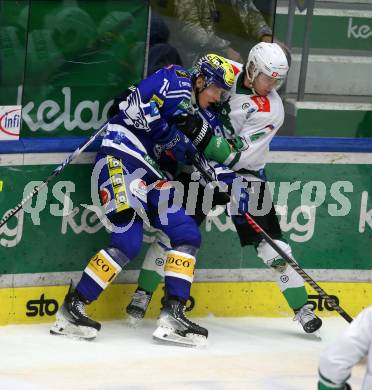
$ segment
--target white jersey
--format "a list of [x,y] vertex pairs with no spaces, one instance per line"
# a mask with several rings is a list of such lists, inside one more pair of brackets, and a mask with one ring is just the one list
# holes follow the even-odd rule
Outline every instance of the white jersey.
[[331,382],[333,382],[333,388],[339,387],[350,377],[352,367],[360,361],[364,357],[368,355],[367,370],[364,380],[362,390],[372,390],[372,305],[362,311],[355,319],[343,335],[333,344],[324,351],[321,356],[319,368],[320,376],[320,381],[329,388],[332,388]]
[[234,153],[223,163],[233,170],[243,175],[249,173],[249,171],[257,171],[264,168],[269,150],[269,145],[272,139],[283,123],[284,119],[284,110],[282,101],[276,90],[271,91],[269,95],[263,97],[253,94],[252,90],[243,87],[243,82],[245,70],[242,71],[242,64],[232,63],[240,71],[236,75],[235,82],[227,99],[222,105],[219,111],[220,119],[224,128],[225,136],[232,139],[238,136],[242,137],[243,142],[246,146]]

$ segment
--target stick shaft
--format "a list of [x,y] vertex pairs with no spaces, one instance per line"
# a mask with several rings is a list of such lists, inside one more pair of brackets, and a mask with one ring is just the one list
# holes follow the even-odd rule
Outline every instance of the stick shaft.
[[[353,321],[352,317],[347,313],[305,272],[291,257],[286,254],[264,230],[255,221],[250,214],[246,213],[245,212],[244,216],[248,224],[254,229],[256,233],[260,234],[273,249],[296,271],[318,294],[329,303],[329,305],[343,317],[349,323]],[[203,162],[205,162],[205,158],[200,155],[196,155],[193,160],[194,165],[209,183],[215,180],[205,168]],[[226,197],[226,201],[230,201],[229,195],[221,192],[222,196]]]
[[45,187],[49,184],[48,183],[61,173],[65,168],[68,165],[80,155],[87,147],[93,143],[98,136],[106,130],[107,124],[106,122],[102,127],[87,140],[82,144],[70,155],[66,159],[62,164],[55,168],[51,174],[38,186],[35,187],[33,191],[26,196],[23,200],[12,209],[1,219],[0,224],[0,228],[7,223],[7,221],[19,212],[25,204],[29,201]]
[[299,265],[278,246],[275,242],[255,221],[248,213],[245,213],[244,216],[247,222],[257,233],[261,234],[268,244],[290,265],[320,296],[328,302],[331,307],[335,310],[348,322],[352,322],[352,317],[348,314],[311,278]]

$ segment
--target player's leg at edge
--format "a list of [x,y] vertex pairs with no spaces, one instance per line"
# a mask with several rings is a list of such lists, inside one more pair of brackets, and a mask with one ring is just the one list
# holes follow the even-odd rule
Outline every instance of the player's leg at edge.
[[[277,284],[288,304],[294,313],[294,320],[299,322],[306,333],[312,333],[317,331],[321,327],[322,323],[321,319],[316,316],[308,303],[308,296],[304,284],[304,280],[270,245],[262,236],[249,226],[243,218],[239,217],[233,217],[233,221],[235,225],[240,241],[242,247],[253,244],[257,252],[257,256],[262,260],[265,265],[275,271],[274,273]],[[269,211],[262,215],[253,215],[256,222],[260,226],[272,237],[274,241],[289,257],[293,259],[291,246],[283,239],[282,232],[269,188],[265,182],[252,181],[250,184],[253,189],[250,193],[250,201]]]
[[113,247],[109,247],[100,251],[92,257],[84,271],[82,277],[75,289],[71,281],[71,283],[62,305],[56,314],[56,320],[49,332],[54,335],[61,335],[81,339],[92,340],[96,337],[101,328],[101,324],[88,316],[85,311],[86,305],[97,299],[100,294],[115,278],[129,261],[126,255],[120,249]]
[[169,239],[164,234],[157,232],[157,238],[161,236],[161,241],[157,240],[150,245],[141,268],[138,280],[138,286],[133,294],[130,302],[127,306],[125,310],[127,314],[127,324],[131,327],[136,327],[140,325],[146,313],[154,292],[164,277],[164,267],[167,255],[166,253],[170,248]]
[[[157,323],[157,327],[153,334],[153,339],[158,342],[175,344],[187,346],[202,346],[206,344],[208,335],[208,330],[201,326],[189,320],[185,315],[187,301],[190,297],[190,291],[194,275],[196,260],[196,256],[201,244],[201,234],[195,221],[191,216],[187,215],[185,209],[182,208],[171,214],[167,214],[168,224],[161,224],[162,214],[156,215],[153,226],[161,230],[169,239],[171,248],[167,253],[164,270],[165,272],[165,295],[159,318]],[[173,200],[175,189],[171,188],[169,199]]]
[[[283,259],[276,252],[265,240],[261,240],[257,247],[257,253],[266,265],[276,271],[276,280],[278,285],[288,304],[293,310],[295,315],[293,320],[299,322],[306,333],[315,333],[322,325],[322,320],[313,313],[312,305],[308,304],[308,296],[304,286],[304,281],[300,275]],[[274,240],[278,246],[279,246],[293,259],[291,248],[287,243],[281,240]]]
[[65,297],[63,304],[56,314],[56,320],[54,324],[50,329],[50,333],[54,335],[63,335],[82,339],[91,340],[95,339],[99,330],[101,329],[101,324],[98,322],[88,317],[85,312],[85,304],[87,303],[83,297],[77,292],[73,285],[72,280],[69,289]]
[[208,330],[201,326],[189,320],[185,315],[186,307],[186,303],[189,297],[189,291],[191,286],[196,260],[192,253],[192,247],[185,246],[177,247],[167,252],[167,256],[165,270],[165,295],[159,318],[157,322],[157,328],[153,334],[153,339],[158,342],[168,343],[189,346],[202,346],[206,345],[208,334]]
[[[56,315],[56,321],[50,331],[52,334],[87,339],[94,339],[101,327],[99,323],[89,318],[85,311],[86,306],[98,299],[102,292],[111,284],[127,263],[136,257],[140,251],[142,245],[143,229],[143,220],[130,205],[128,199],[132,199],[131,194],[125,190],[124,185],[122,185],[122,192],[125,192],[125,201],[117,202],[105,211],[112,225],[109,246],[101,250],[92,257],[83,271],[80,281],[74,289],[71,285],[62,305]],[[109,199],[115,199],[113,187],[113,178],[120,178],[122,184],[126,181],[121,160],[109,155],[103,155],[97,154],[96,163],[93,173],[96,177],[101,192],[106,191],[110,194]],[[134,169],[128,160],[127,169]],[[146,199],[142,200],[143,207],[147,207]],[[110,202],[101,202],[105,205],[110,205]]]

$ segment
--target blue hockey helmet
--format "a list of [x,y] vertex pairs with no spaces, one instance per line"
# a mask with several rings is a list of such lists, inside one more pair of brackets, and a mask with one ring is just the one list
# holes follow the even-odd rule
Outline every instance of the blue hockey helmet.
[[191,73],[194,81],[198,76],[203,76],[205,81],[205,87],[212,83],[216,84],[226,90],[230,90],[233,85],[235,76],[233,68],[229,61],[225,58],[221,56],[214,54],[207,54],[199,59],[196,63],[191,70]]

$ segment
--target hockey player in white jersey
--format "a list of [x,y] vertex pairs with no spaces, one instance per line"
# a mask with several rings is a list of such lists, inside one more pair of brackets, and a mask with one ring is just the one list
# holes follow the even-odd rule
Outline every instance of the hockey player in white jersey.
[[[288,63],[285,54],[279,44],[262,42],[253,47],[249,54],[246,65],[233,63],[236,75],[235,82],[227,99],[216,111],[223,126],[224,135],[228,139],[223,142],[217,136],[215,146],[211,147],[213,140],[204,151],[207,158],[224,164],[247,180],[251,189],[250,199],[256,197],[258,209],[256,213],[250,211],[257,222],[292,259],[292,247],[283,239],[281,230],[271,198],[264,171],[270,142],[281,126],[284,119],[284,110],[282,101],[276,90],[285,79],[288,71]],[[232,217],[242,246],[254,245],[258,255],[267,266],[275,270],[277,284],[294,313],[294,320],[298,320],[306,333],[313,333],[321,327],[322,323],[307,303],[308,298],[303,279],[276,252],[269,244],[246,223],[243,217],[236,215]],[[127,308],[127,313],[133,317],[142,318],[145,313],[153,292],[161,279],[162,267],[157,266],[164,257],[164,242],[154,242],[147,255],[139,279],[139,286]],[[193,140],[200,139],[200,135],[189,133],[189,138]]]
[[352,367],[356,365],[362,358],[367,357],[367,371],[363,381],[362,390],[368,390],[372,389],[372,305],[362,311],[353,321],[342,335],[330,346],[321,354],[319,368],[319,375],[318,390],[351,390],[351,386],[345,382],[350,378]]

